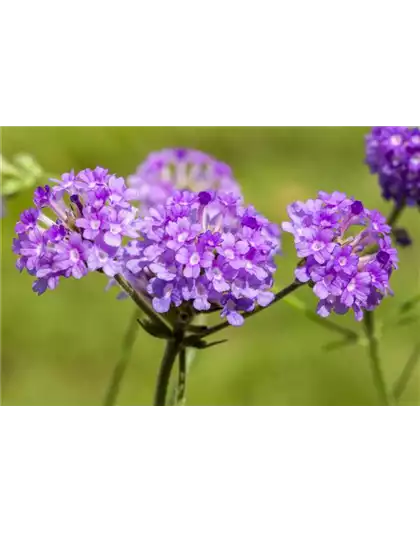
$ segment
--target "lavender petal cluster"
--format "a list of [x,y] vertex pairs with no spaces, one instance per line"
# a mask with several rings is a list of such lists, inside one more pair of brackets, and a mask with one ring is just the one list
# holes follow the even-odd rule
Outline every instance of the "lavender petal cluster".
[[187,190],[198,192],[211,189],[240,196],[240,188],[232,173],[231,169],[227,164],[217,160],[212,156],[197,150],[180,148],[171,148],[151,153],[141,165],[137,168],[136,173],[128,177],[131,199],[140,202],[140,206],[145,214],[150,207],[163,204],[178,190]]
[[274,257],[279,247],[279,240],[271,238],[270,229],[271,224],[251,206],[245,207],[240,198],[232,194],[212,191],[193,192],[177,191],[162,206],[152,207],[141,220],[140,239],[129,241],[124,253],[124,275],[139,290],[149,297],[156,312],[165,314],[172,308],[183,308],[198,312],[217,310],[234,326],[241,326],[244,320],[241,313],[251,311],[258,306],[266,306],[271,303],[274,297],[272,290],[275,268]]
[[320,192],[315,200],[293,203],[288,207],[289,221],[282,224],[283,230],[293,234],[297,254],[301,260],[295,272],[296,278],[303,283],[309,283],[319,300],[317,313],[324,318],[332,312],[343,314],[352,308],[358,321],[362,319],[364,310],[373,310],[390,291],[389,280],[392,271],[397,268],[397,252],[392,246],[390,235],[391,229],[384,218],[379,212],[366,209],[362,203],[339,192],[332,193]]
[[29,274],[37,278],[33,285],[33,290],[39,294],[56,287],[61,277],[80,279],[89,272],[99,270],[104,272],[109,276],[113,276],[122,270],[122,247],[123,237],[137,238],[137,210],[127,201],[128,191],[124,179],[108,173],[108,170],[98,167],[94,170],[86,169],[75,175],[74,172],[63,174],[60,180],[50,180],[55,184],[36,188],[33,199],[35,206],[23,212],[15,228],[17,235],[13,242],[13,251],[18,255],[17,268],[21,271],[25,268]]
[[366,162],[372,174],[377,174],[384,198],[393,200],[398,203],[405,202],[409,205],[420,205],[420,129],[405,127],[374,127],[365,139],[366,153]]

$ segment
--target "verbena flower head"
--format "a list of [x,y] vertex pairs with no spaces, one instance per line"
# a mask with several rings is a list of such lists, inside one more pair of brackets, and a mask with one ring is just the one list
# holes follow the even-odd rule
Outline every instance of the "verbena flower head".
[[288,207],[288,213],[291,221],[283,223],[283,229],[293,234],[298,257],[303,258],[295,272],[296,278],[303,283],[308,282],[319,299],[318,314],[325,317],[333,311],[342,315],[352,308],[357,320],[362,320],[364,310],[373,310],[390,291],[389,280],[392,271],[397,268],[397,252],[392,246],[390,235],[391,228],[386,224],[386,220],[379,212],[366,209],[361,202],[347,197],[344,193],[336,192],[330,194],[321,191],[316,199],[305,202],[295,202]]
[[135,174],[128,178],[131,198],[140,202],[141,209],[146,213],[148,208],[163,204],[178,190],[187,190],[198,192],[211,189],[240,196],[240,187],[233,176],[232,171],[228,165],[215,159],[211,156],[198,150],[179,148],[172,148],[151,153],[147,158],[138,168]]
[[371,172],[378,175],[383,195],[386,199],[393,199],[398,203],[405,200],[408,205],[420,204],[420,129],[404,127],[374,127],[366,137],[366,160]]
[[156,312],[165,313],[175,306],[198,312],[221,308],[221,317],[226,317],[231,325],[240,326],[244,320],[240,313],[253,310],[257,306],[267,306],[273,299],[272,287],[275,268],[274,256],[279,250],[279,239],[272,236],[271,224],[252,207],[244,207],[239,198],[233,195],[211,191],[194,192],[178,191],[162,206],[151,208],[142,220],[139,240],[133,240],[126,246],[124,255],[125,267],[124,274],[137,289],[148,295]]
[[51,180],[56,185],[39,187],[34,192],[34,207],[23,212],[16,226],[17,237],[13,243],[13,250],[18,255],[17,268],[21,271],[26,268],[29,273],[37,278],[33,285],[33,290],[39,294],[56,287],[60,277],[73,277],[78,279],[84,276],[90,271],[101,270],[111,277],[122,270],[120,261],[122,238],[127,237],[137,237],[136,218],[137,210],[126,201],[127,189],[124,179],[109,174],[108,170],[98,167],[94,170],[86,169],[76,175],[72,172],[63,174],[60,180]]

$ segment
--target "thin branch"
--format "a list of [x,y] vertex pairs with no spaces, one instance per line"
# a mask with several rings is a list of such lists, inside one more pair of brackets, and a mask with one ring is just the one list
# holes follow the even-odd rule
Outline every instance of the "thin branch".
[[415,347],[409,358],[406,363],[397,381],[394,386],[393,391],[394,396],[398,402],[399,398],[400,399],[407,385],[416,365],[420,358],[420,343],[415,346]]
[[387,390],[387,389],[378,351],[378,341],[375,333],[374,318],[373,312],[367,311],[364,314],[364,323],[368,345],[368,350],[374,382],[380,398],[383,405],[393,405],[393,400]]
[[[247,312],[242,315],[245,319],[255,315],[264,310],[270,307],[275,303],[280,300],[284,298],[298,288],[304,285],[304,284],[296,280],[276,294],[272,302],[268,306],[264,307],[259,307],[253,311]],[[227,320],[217,325],[209,328],[201,334],[197,335],[201,338],[203,338],[220,331],[230,326],[230,324]]]
[[132,350],[139,328],[137,321],[139,314],[139,310],[135,309],[130,321],[123,340],[122,346],[121,355],[114,369],[109,385],[108,385],[104,400],[103,405],[107,406],[111,406],[115,405],[120,388],[121,382],[124,376],[131,356]]
[[155,323],[159,323],[159,325],[166,334],[170,337],[172,333],[171,330],[165,321],[156,313],[153,310],[140,296],[133,288],[130,283],[125,280],[119,273],[113,277],[117,282],[131,298],[142,311]]

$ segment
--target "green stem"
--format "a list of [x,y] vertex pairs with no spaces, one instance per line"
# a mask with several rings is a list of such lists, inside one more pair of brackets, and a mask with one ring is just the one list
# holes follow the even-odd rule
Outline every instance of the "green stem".
[[404,198],[403,200],[398,203],[394,205],[393,209],[388,217],[387,222],[389,226],[393,227],[399,218],[403,211],[406,205],[405,200]]
[[187,361],[186,348],[182,348],[179,354],[179,373],[177,390],[177,394],[176,403],[178,404],[182,404],[185,398],[186,385],[187,369]]
[[356,332],[346,327],[336,323],[332,322],[321,317],[315,312],[310,309],[306,308],[305,304],[300,301],[299,299],[294,296],[284,298],[284,302],[296,309],[304,314],[306,318],[319,325],[326,329],[342,335],[348,339],[357,340],[358,336]]
[[[383,405],[392,405],[394,402],[392,396],[388,393],[379,355],[378,342],[375,330],[374,316],[373,311],[366,311],[364,314],[364,322],[366,335],[368,342],[370,362],[375,385]],[[405,199],[402,199],[399,203],[395,204],[387,220],[388,224],[392,229],[405,208]]]
[[[270,307],[275,303],[280,300],[286,297],[286,296],[305,284],[296,280],[287,286],[276,294],[272,302],[268,306],[264,307],[258,307],[256,310],[245,313],[242,315],[245,319],[255,315],[264,310]],[[198,336],[201,338],[203,338],[220,331],[230,326],[229,322],[225,321],[215,326],[208,328],[203,333]]]
[[117,282],[131,298],[136,304],[155,324],[158,323],[164,333],[165,332],[169,338],[172,334],[172,333],[166,322],[156,313],[152,309],[145,300],[143,300],[139,294],[133,288],[130,283],[125,280],[119,273],[113,277]]
[[420,357],[420,343],[415,346],[415,347],[412,353],[406,363],[402,371],[400,376],[394,386],[393,391],[394,396],[397,401],[400,399],[406,387]]
[[123,340],[121,355],[113,371],[112,377],[107,389],[104,400],[103,405],[107,406],[111,406],[115,405],[120,388],[121,382],[124,376],[131,356],[132,350],[137,334],[139,327],[137,323],[137,319],[140,313],[135,309],[129,324]]
[[378,352],[378,341],[375,333],[374,318],[373,312],[367,311],[364,314],[364,323],[368,345],[368,350],[374,382],[380,398],[383,405],[392,405],[393,401],[387,390],[386,384]]
[[[170,395],[169,405],[184,405],[186,400],[185,395],[185,389],[186,385],[184,384],[184,389],[181,395],[180,390],[180,386],[183,386],[179,379],[177,384],[176,383]],[[197,354],[197,349],[190,346],[186,348],[185,354],[185,384],[187,379],[192,364]],[[195,327],[202,328],[204,327],[206,320],[205,314],[201,313],[194,319],[196,324]],[[180,358],[180,365],[182,353],[181,351]],[[191,328],[191,325],[188,327]]]
[[174,338],[168,340],[166,346],[164,354],[159,371],[155,393],[154,406],[166,406],[166,399],[167,391],[172,369],[182,344],[183,334],[178,332]]

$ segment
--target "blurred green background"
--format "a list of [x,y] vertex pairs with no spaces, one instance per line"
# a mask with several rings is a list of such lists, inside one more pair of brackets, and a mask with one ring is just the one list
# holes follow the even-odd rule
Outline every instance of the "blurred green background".
[[[231,165],[249,203],[253,204],[269,218],[277,222],[285,220],[287,203],[314,197],[318,190],[339,190],[355,196],[371,208],[378,208],[388,215],[391,206],[381,199],[376,180],[363,165],[365,128],[64,128],[3,128],[1,151],[7,159],[20,152],[31,153],[44,168],[54,174],[101,165],[122,176],[130,175],[150,151],[173,146],[193,147],[210,153]],[[105,292],[103,276],[92,274],[79,281],[63,280],[57,290],[38,296],[31,291],[32,278],[15,270],[11,244],[19,212],[31,204],[31,190],[9,201],[2,227],[1,391],[3,405],[101,405],[114,366],[120,355],[121,341],[133,308],[130,301],[116,301],[114,292]],[[281,302],[246,322],[244,327],[224,332],[229,342],[198,354],[187,383],[187,405],[375,405],[378,400],[372,381],[366,349],[359,344],[332,351],[325,346],[341,337],[309,321],[286,303]],[[163,346],[162,342],[140,331],[117,404],[128,405],[150,405]],[[400,251],[400,268],[391,278],[396,297],[385,299],[377,314],[379,321],[389,320],[398,306],[419,290],[420,240],[419,212],[414,210],[403,213],[402,224],[409,228],[416,245]],[[393,384],[420,336],[418,324],[402,327],[385,327],[381,341],[381,356],[388,383]],[[277,283],[282,286],[292,280],[295,261],[291,236],[284,234],[284,254],[278,263]],[[420,373],[417,367],[399,403],[409,405],[420,405]],[[309,289],[303,288],[295,294],[315,309],[317,300]],[[362,327],[349,315],[329,319],[355,329]]]

